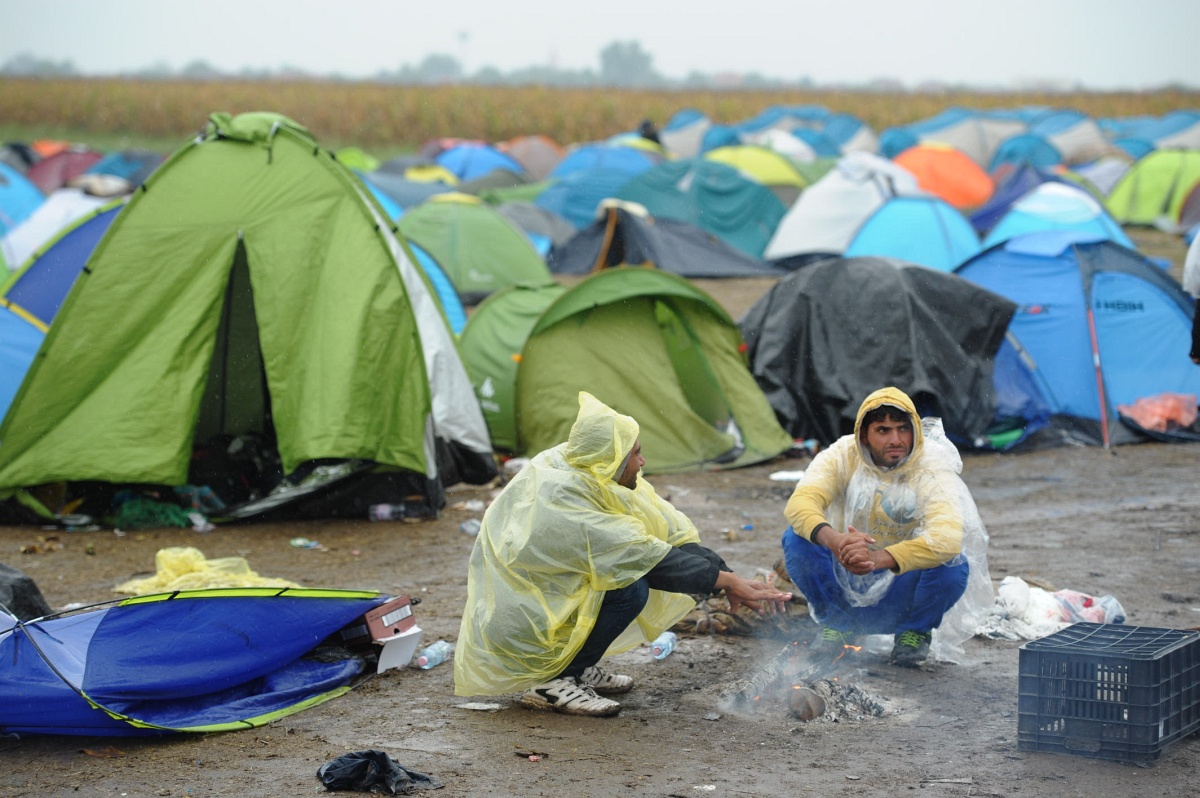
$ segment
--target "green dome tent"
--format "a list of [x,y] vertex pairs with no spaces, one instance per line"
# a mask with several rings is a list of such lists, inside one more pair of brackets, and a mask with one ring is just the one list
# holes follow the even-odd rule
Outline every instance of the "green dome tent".
[[1123,224],[1160,226],[1169,232],[1180,232],[1181,211],[1189,192],[1200,183],[1200,150],[1162,150],[1148,153],[1133,164],[1113,188],[1106,202],[1107,208],[1116,221]]
[[[197,452],[227,457],[231,441],[261,441],[283,476],[333,460],[407,474],[383,490],[403,497],[415,487],[435,509],[443,502],[442,487],[461,478],[485,482],[495,471],[486,429],[449,330],[428,285],[379,209],[353,174],[319,146],[305,128],[276,113],[212,114],[208,128],[165,162],[132,198],[98,244],[64,303],[0,428],[0,490],[60,482],[199,484]],[[365,507],[346,495],[342,504],[313,514],[365,513]],[[270,489],[262,485],[233,500],[253,500]]]
[[498,293],[481,304],[459,339],[464,359],[488,421],[495,447],[519,454],[532,454],[564,441],[577,414],[577,391],[584,390],[638,421],[648,474],[743,466],[767,460],[789,448],[792,443],[747,369],[742,340],[735,323],[711,297],[684,279],[658,270],[614,267],[595,273],[572,288],[512,288]]
[[543,260],[524,231],[503,214],[477,197],[456,192],[434,195],[410,209],[398,222],[400,233],[432,256],[453,284],[465,304],[474,304],[493,291],[512,285],[545,285],[553,281]]

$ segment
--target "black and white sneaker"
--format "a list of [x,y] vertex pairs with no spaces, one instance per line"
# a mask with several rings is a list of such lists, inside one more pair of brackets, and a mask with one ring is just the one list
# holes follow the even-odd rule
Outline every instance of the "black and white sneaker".
[[532,709],[547,710],[568,714],[601,717],[616,715],[620,710],[620,704],[616,701],[598,696],[592,687],[579,685],[573,677],[561,677],[532,688],[523,694],[520,700],[521,704]]
[[599,695],[616,695],[625,693],[633,688],[633,679],[629,676],[610,672],[599,666],[590,666],[576,679],[580,685],[590,687]]

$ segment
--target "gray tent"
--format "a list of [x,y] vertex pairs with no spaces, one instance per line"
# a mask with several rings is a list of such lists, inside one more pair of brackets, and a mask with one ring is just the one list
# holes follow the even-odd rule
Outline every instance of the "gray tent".
[[894,385],[910,395],[923,415],[941,416],[948,436],[970,442],[983,435],[992,422],[996,406],[992,363],[1017,305],[956,275],[892,259],[834,257],[805,266],[780,281],[749,310],[739,324],[747,344],[752,372],[784,427],[795,438],[814,438],[826,445],[852,431],[860,401],[879,387]]

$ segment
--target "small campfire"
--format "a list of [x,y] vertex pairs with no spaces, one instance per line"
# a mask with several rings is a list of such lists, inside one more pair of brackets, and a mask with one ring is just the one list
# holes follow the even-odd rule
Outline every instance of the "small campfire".
[[851,683],[849,676],[854,669],[848,666],[847,658],[861,651],[861,647],[847,645],[839,656],[829,661],[812,663],[805,646],[795,642],[787,645],[750,679],[735,683],[722,695],[721,703],[737,711],[754,711],[763,706],[773,707],[785,705],[793,717],[803,721],[857,719],[883,716],[887,710],[883,699]]

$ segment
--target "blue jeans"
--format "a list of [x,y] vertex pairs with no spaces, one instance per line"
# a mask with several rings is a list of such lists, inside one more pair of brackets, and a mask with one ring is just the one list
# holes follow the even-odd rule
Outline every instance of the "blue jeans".
[[928,632],[940,626],[944,615],[964,593],[969,573],[967,561],[897,574],[881,600],[875,605],[859,607],[848,604],[834,571],[840,567],[830,549],[812,543],[796,534],[789,526],[783,536],[784,561],[789,576],[807,599],[814,614],[822,625],[853,634],[895,634],[905,631]]
[[595,625],[585,642],[572,661],[559,676],[578,677],[586,669],[597,664],[609,647],[640,613],[647,603],[650,587],[647,579],[643,577],[626,587],[606,592]]

